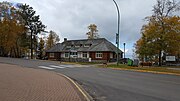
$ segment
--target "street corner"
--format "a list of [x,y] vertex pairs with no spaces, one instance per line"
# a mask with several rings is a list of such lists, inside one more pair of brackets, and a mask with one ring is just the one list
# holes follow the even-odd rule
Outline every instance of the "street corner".
[[69,77],[65,75],[58,73],[57,74],[61,76],[62,76],[71,82],[75,87],[77,91],[78,92],[79,92],[81,96],[84,101],[93,101],[93,99],[81,86],[76,82]]
[[1,83],[0,84],[0,99],[4,101],[45,101],[43,100],[50,101],[86,101],[78,92],[72,84],[65,78],[56,74],[56,73],[38,69],[27,68],[23,68],[19,66],[15,65],[5,64],[0,64],[0,75],[1,73],[0,79]]

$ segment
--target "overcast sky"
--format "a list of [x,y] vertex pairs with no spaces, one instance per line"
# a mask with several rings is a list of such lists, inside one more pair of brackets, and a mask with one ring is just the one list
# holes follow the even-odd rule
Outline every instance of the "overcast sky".
[[[36,14],[40,15],[40,17],[43,23],[47,26],[47,30],[52,30],[56,32],[60,37],[61,42],[63,41],[64,37],[68,38],[69,40],[78,39],[87,39],[86,32],[88,32],[87,26],[90,24],[96,24],[98,28],[100,37],[105,38],[115,44],[115,33],[117,33],[117,11],[115,5],[112,0],[8,0],[6,1],[21,3],[25,3],[33,7],[36,12]],[[132,57],[132,53],[133,45],[140,37],[140,30],[143,24],[145,24],[144,18],[148,16],[152,15],[152,11],[153,5],[157,4],[156,3],[156,0],[116,0],[120,8],[121,17],[120,34],[120,46],[122,50],[124,41],[126,44],[126,53],[127,57]]]

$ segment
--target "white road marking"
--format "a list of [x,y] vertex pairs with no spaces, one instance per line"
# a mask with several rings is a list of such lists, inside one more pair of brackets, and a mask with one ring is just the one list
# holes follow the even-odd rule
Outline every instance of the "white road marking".
[[74,68],[76,66],[72,65],[59,65],[66,68]]
[[46,69],[50,69],[51,70],[56,68],[52,68],[44,66],[37,66],[40,68]]
[[57,69],[70,68],[74,68],[74,66],[72,65],[50,65],[48,66],[37,66],[40,68],[53,70],[51,69]]
[[50,67],[62,69],[63,68],[67,68],[65,67],[53,65],[49,65]]

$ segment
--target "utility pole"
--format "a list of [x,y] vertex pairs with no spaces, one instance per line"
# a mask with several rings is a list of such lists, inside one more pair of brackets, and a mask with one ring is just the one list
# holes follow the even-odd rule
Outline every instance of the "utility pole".
[[126,43],[123,43],[124,47],[124,60],[125,58],[125,47]]
[[117,21],[118,27],[118,31],[116,35],[116,39],[117,49],[117,65],[119,65],[119,34],[120,20],[120,14],[118,5],[115,0],[113,0],[114,3],[117,9],[118,17],[118,23]]

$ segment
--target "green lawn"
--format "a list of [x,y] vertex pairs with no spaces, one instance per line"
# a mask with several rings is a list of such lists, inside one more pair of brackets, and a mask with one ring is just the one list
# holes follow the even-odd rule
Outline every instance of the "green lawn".
[[101,64],[103,63],[91,62],[63,62],[61,63],[68,64],[74,64],[87,65],[96,65]]
[[[142,66],[136,67],[128,66],[124,64],[119,64],[119,66],[118,66],[115,64],[111,64],[106,67],[111,68],[119,68],[133,70],[140,70],[151,71],[164,72],[171,73],[175,73],[180,74],[180,70],[167,69],[170,68],[175,68],[173,67],[166,67],[168,66],[164,67],[140,67]],[[178,68],[180,68],[180,66],[175,67]]]
[[147,67],[138,66],[140,67],[127,66],[127,64],[119,64],[117,67],[117,64],[108,64],[107,66],[102,64],[103,63],[99,64],[101,63],[87,62],[63,62],[69,64],[74,64],[89,65],[96,65],[97,67],[101,67],[105,68],[103,67],[107,68],[105,67],[110,68],[114,68],[118,69],[119,68],[123,69],[136,70],[140,70],[151,71],[164,72],[171,73],[175,73],[180,74],[180,70],[167,69],[170,68],[180,68],[180,66],[172,66],[168,67],[170,66],[160,67],[151,67],[145,66]]
[[78,64],[85,65],[92,65],[101,64],[103,63],[91,62],[77,62]]

